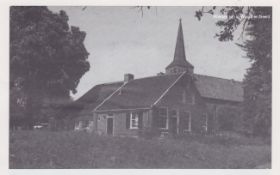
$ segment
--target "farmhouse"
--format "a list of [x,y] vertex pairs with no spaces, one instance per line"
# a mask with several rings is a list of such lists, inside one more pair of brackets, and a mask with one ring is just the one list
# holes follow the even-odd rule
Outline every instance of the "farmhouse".
[[232,126],[224,120],[222,115],[226,113],[232,117],[238,117],[239,113],[240,104],[243,100],[243,90],[241,82],[204,75],[195,74],[193,65],[187,61],[185,54],[182,24],[180,19],[174,57],[172,61],[166,68],[166,72],[154,76],[138,79],[134,79],[134,75],[130,74],[125,74],[122,81],[97,85],[90,90],[79,99],[75,103],[83,107],[78,114],[75,125],[75,130],[83,130],[83,129],[103,135],[124,136],[138,136],[142,134],[151,132],[166,135],[178,135],[190,133],[211,133],[223,128],[228,128]]

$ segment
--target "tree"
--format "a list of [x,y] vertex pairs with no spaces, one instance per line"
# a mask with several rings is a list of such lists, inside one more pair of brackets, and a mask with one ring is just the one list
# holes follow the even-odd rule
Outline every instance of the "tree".
[[[13,124],[15,118],[21,118],[26,126],[32,126],[41,114],[42,106],[47,102],[58,101],[52,99],[70,99],[70,93],[76,93],[76,89],[80,79],[90,68],[89,62],[87,60],[89,54],[83,44],[86,34],[77,27],[69,27],[67,14],[63,11],[56,13],[51,12],[47,7],[18,7],[14,6],[10,8],[10,98],[10,108],[11,124]],[[16,111],[21,111],[16,113]]]
[[[246,34],[247,38],[242,44],[238,44],[242,49],[246,51],[246,55],[250,60],[252,64],[248,70],[243,81],[244,87],[243,117],[244,127],[247,131],[259,135],[266,136],[271,134],[271,100],[272,86],[271,82],[272,80],[271,76],[272,70],[272,7],[225,7],[224,8],[220,8],[218,13],[222,15],[226,15],[226,19],[220,20],[215,24],[222,29],[216,35],[220,41],[232,41],[234,37],[234,33],[238,27],[242,26],[242,31],[240,36],[243,37],[244,33]],[[195,15],[199,20],[206,13],[213,15],[217,11],[216,6],[206,10],[204,7],[197,11]]]

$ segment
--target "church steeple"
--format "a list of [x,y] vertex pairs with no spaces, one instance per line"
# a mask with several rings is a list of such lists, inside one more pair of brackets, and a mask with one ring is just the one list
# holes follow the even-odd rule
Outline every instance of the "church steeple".
[[184,40],[182,26],[181,18],[179,21],[179,24],[177,38],[175,50],[174,57],[173,61],[166,67],[166,73],[169,74],[174,74],[181,73],[186,71],[190,73],[193,73],[193,65],[189,63],[186,59],[185,53]]

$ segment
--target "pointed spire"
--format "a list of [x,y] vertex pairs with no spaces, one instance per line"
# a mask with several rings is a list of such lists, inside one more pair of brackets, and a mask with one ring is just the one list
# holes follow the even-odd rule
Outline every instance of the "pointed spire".
[[177,38],[175,50],[174,56],[174,60],[185,60],[186,58],[185,53],[184,40],[182,26],[181,17],[179,20],[179,24]]
[[[192,72],[193,70],[193,65],[190,64],[186,59],[184,43],[184,39],[182,25],[182,20],[180,17],[179,22],[179,24],[177,37],[175,50],[174,57],[173,61],[166,67],[166,72],[173,73],[177,73],[181,72],[182,71],[188,71]],[[180,67],[180,71],[178,72],[177,69],[178,71],[178,67]]]

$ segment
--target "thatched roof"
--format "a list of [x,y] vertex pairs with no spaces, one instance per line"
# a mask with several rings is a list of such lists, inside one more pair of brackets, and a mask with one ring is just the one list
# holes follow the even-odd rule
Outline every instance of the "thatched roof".
[[165,90],[171,86],[178,78],[181,74],[175,74],[171,75],[166,75],[156,76],[138,79],[132,80],[127,83],[122,89],[117,92],[109,99],[102,105],[98,108],[98,110],[121,109],[149,108],[162,94],[163,94]]
[[[85,116],[89,114],[97,107],[97,111],[105,110],[146,108],[151,107],[154,102],[163,94],[165,90],[169,88],[182,74],[176,74],[166,75],[149,77],[131,80],[120,89],[119,89],[123,84],[123,82],[110,83],[106,84],[101,84],[94,87],[74,103],[79,104],[84,106],[82,110],[79,112],[78,116]],[[243,101],[243,88],[241,82],[225,79],[203,75],[194,74],[195,80],[195,85],[199,92],[202,97],[206,98],[236,102],[240,102]],[[107,99],[105,98],[110,97]]]
[[243,101],[243,90],[242,83],[238,81],[227,79],[220,78],[203,75],[201,75],[195,74],[194,76],[196,80],[195,84],[202,97],[231,101],[239,102]]
[[102,101],[110,95],[116,90],[124,83],[122,82],[114,82],[116,83],[112,83],[100,84],[95,86],[81,97],[76,101],[75,100],[75,105],[79,106],[83,106],[82,107],[77,114],[74,115],[78,116],[85,117],[89,115]]

